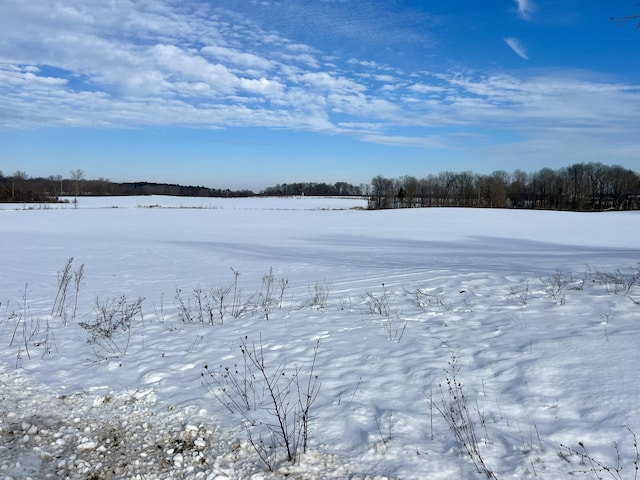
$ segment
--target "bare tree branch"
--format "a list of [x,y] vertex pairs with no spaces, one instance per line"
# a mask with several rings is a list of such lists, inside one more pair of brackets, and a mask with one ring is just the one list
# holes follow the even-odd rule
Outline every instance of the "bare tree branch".
[[629,23],[635,23],[634,31],[640,30],[640,13],[635,15],[628,15],[621,17],[610,17],[611,20],[618,22],[620,26],[624,26]]

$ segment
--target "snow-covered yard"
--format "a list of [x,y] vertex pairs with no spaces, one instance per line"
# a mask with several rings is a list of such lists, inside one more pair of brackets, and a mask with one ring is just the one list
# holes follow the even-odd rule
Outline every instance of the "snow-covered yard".
[[[391,478],[406,479],[636,478],[638,454],[633,432],[640,434],[640,378],[638,348],[640,329],[640,212],[582,213],[469,209],[362,210],[365,200],[314,198],[204,199],[162,197],[81,198],[78,206],[39,208],[9,204],[0,208],[0,478],[145,479]],[[288,462],[275,407],[279,401],[293,427],[308,425],[308,449],[302,454],[304,434],[292,434],[296,462]]]

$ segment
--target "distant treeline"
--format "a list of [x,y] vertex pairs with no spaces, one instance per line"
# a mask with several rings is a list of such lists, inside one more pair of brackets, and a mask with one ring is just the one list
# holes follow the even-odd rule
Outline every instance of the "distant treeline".
[[362,196],[368,188],[368,185],[355,186],[345,182],[337,182],[333,185],[324,183],[320,183],[300,182],[301,183],[281,184],[271,187],[269,187],[262,191],[262,195],[271,196],[311,195],[351,196]]
[[599,163],[580,163],[556,170],[544,168],[534,174],[518,170],[510,174],[504,171],[496,171],[488,175],[475,174],[471,172],[443,172],[420,179],[410,176],[393,179],[377,176],[372,179],[369,206],[373,209],[418,207],[479,207],[545,209],[582,211],[613,210],[635,210],[640,208],[640,176],[635,172],[617,165],[609,166]]
[[45,178],[30,178],[25,172],[17,172],[7,178],[0,173],[0,202],[58,202],[60,197],[71,196],[118,196],[141,195],[164,195],[198,197],[246,197],[256,195],[252,190],[243,190],[215,189],[199,186],[185,186],[181,185],[147,182],[112,182],[106,179],[89,180],[82,178],[64,178],[60,176],[52,176]]
[[[175,184],[144,182],[129,182],[119,183],[101,178],[94,180],[85,179],[82,170],[75,170],[70,178],[64,178],[59,175],[45,178],[37,177],[31,178],[25,172],[19,171],[10,176],[3,176],[0,171],[0,202],[58,202],[60,197],[79,196],[117,196],[140,195],[161,195],[199,197],[242,197],[265,196],[319,195],[362,196],[363,192],[362,186],[355,186],[342,181],[333,184],[306,182],[287,184],[279,184],[273,187],[269,187],[259,193],[247,190],[214,189],[201,186],[186,186]],[[363,190],[369,189],[368,184]]]
[[365,196],[369,198],[369,209],[424,207],[479,207],[569,210],[580,211],[640,209],[640,176],[635,172],[617,165],[609,166],[599,163],[579,163],[556,170],[544,168],[532,174],[517,169],[512,173],[497,171],[487,175],[468,172],[440,172],[420,179],[412,176],[390,179],[379,175],[373,178],[370,184],[353,185],[345,182],[327,183],[302,182],[276,185],[257,193],[249,190],[212,189],[207,187],[145,182],[112,182],[107,179],[87,180],[82,170],[73,171],[70,179],[59,175],[42,178],[30,178],[25,172],[19,171],[10,176],[4,176],[0,171],[0,202],[57,202],[61,197],[76,196],[160,195],[202,197],[235,197],[313,195],[348,196]]

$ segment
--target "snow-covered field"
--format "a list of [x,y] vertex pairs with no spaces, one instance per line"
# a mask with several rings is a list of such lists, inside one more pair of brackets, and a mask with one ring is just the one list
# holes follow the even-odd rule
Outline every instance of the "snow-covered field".
[[[633,432],[640,434],[640,304],[640,212],[579,213],[475,209],[414,209],[365,212],[362,200],[314,198],[198,199],[164,197],[81,198],[78,207],[31,208],[23,205],[0,206],[0,478],[145,479],[397,478],[402,479],[637,478],[637,454]],[[286,422],[298,422],[310,392],[308,451],[287,463],[267,383],[273,386],[281,407],[291,409]],[[456,439],[455,433],[469,440],[472,456]],[[258,356],[267,381],[249,356]],[[454,418],[452,429],[442,413]]]

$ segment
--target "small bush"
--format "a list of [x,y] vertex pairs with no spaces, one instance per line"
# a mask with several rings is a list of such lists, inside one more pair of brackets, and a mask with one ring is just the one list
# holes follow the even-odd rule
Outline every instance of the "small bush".
[[74,258],[70,257],[62,270],[58,272],[58,288],[51,312],[51,316],[61,317],[65,326],[67,322],[67,296],[70,282],[73,280],[75,290],[74,294],[72,316],[72,322],[76,319],[79,292],[81,284],[84,277],[84,264],[81,264],[77,270],[73,271],[72,268]]
[[594,278],[596,282],[604,286],[608,293],[613,294],[617,294],[630,295],[634,287],[640,283],[640,269],[639,269],[632,273],[624,273],[618,269],[614,272],[607,272],[595,271]]
[[418,288],[415,292],[415,296],[416,304],[425,312],[427,308],[435,306],[442,310],[446,308],[442,295],[431,293],[430,289],[424,288]]
[[141,313],[142,297],[133,302],[127,302],[126,296],[122,295],[119,299],[108,299],[102,303],[96,298],[96,318],[91,322],[80,322],[79,325],[89,333],[88,342],[94,345],[94,352],[99,360],[121,357],[125,355],[130,341],[132,325],[136,316]]
[[389,293],[384,283],[382,285],[382,294],[377,294],[370,291],[366,291],[363,297],[366,306],[370,315],[378,315],[382,317],[383,321],[383,325],[388,335],[389,340],[399,342],[402,338],[406,329],[408,322],[398,322],[398,315],[393,313],[391,310]]
[[389,294],[384,284],[382,284],[382,294],[377,294],[367,290],[363,298],[366,306],[368,307],[368,313],[374,315],[379,315],[385,318],[389,318],[390,314]]
[[[287,367],[281,364],[274,367],[267,364],[262,339],[258,343],[251,342],[245,336],[241,341],[242,364],[222,367],[217,371],[211,370],[206,364],[202,373],[203,385],[223,405],[232,413],[243,419],[250,444],[269,470],[273,472],[280,456],[291,462],[296,462],[301,454],[307,451],[310,432],[311,410],[320,390],[319,380],[314,370],[319,346],[319,341],[315,346],[310,367],[305,375],[299,366]],[[264,411],[268,418],[264,419]]]
[[479,445],[475,424],[469,405],[468,400],[464,392],[463,385],[458,376],[459,368],[456,357],[452,354],[446,377],[446,391],[441,384],[441,403],[434,405],[446,422],[454,436],[459,447],[471,459],[479,473],[483,474],[489,479],[498,479],[484,460]]
[[316,282],[313,287],[309,287],[309,297],[305,305],[313,309],[321,310],[325,310],[327,306],[327,303],[331,288],[330,284],[323,282]]

